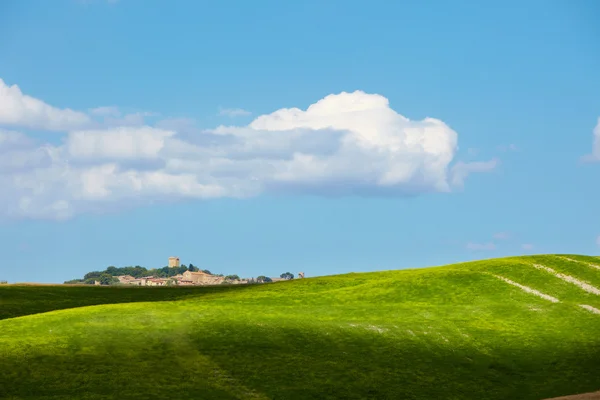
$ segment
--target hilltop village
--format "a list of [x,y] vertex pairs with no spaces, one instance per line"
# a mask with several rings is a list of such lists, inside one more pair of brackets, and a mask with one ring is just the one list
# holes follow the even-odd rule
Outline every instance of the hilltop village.
[[[120,285],[147,286],[194,286],[228,284],[249,284],[274,282],[293,279],[294,275],[289,272],[284,273],[277,277],[258,276],[257,278],[241,278],[236,275],[216,275],[207,270],[200,270],[191,264],[189,266],[181,265],[179,257],[169,257],[167,266],[161,269],[148,271],[144,268],[140,267],[126,267],[122,268],[110,267],[105,271],[88,273],[83,279],[77,279],[65,282],[67,284]],[[140,271],[148,272],[148,276],[139,276]],[[298,272],[298,278],[304,278],[304,272]],[[122,271],[129,271],[129,274],[125,273]]]

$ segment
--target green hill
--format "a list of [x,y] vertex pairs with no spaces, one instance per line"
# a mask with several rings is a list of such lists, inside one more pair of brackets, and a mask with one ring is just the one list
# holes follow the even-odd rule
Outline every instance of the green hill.
[[473,399],[539,399],[600,390],[600,287],[600,260],[594,257],[567,255],[504,258],[433,268],[339,275],[252,286],[176,288],[57,287],[0,286],[0,357],[0,397],[10,399]]

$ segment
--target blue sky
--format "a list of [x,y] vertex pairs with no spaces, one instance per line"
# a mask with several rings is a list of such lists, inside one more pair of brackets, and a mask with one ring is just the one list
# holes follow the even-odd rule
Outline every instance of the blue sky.
[[163,267],[172,254],[214,272],[252,276],[304,271],[307,276],[438,265],[472,259],[534,253],[598,253],[600,229],[597,207],[600,149],[600,3],[592,0],[519,2],[435,1],[409,2],[373,1],[237,1],[79,0],[8,0],[0,4],[0,254],[0,280],[61,282],[110,265]]

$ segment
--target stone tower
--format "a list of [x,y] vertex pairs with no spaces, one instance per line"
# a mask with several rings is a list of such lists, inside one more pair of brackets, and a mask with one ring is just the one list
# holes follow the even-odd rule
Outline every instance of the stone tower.
[[179,257],[169,257],[168,262],[168,266],[171,268],[175,267],[179,267],[180,266],[180,262]]

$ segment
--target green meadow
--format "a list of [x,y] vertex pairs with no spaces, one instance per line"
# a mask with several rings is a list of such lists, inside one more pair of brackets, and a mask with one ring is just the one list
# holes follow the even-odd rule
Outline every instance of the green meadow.
[[[592,290],[600,287],[600,259],[594,257],[545,255],[487,260],[431,268],[337,275],[249,286],[190,287],[155,287],[36,286],[0,285],[0,399],[445,399],[539,399],[600,390],[600,313],[600,295]],[[587,284],[586,290],[565,276]],[[552,269],[555,273],[534,267],[534,263]],[[552,302],[532,290],[557,300]]]

